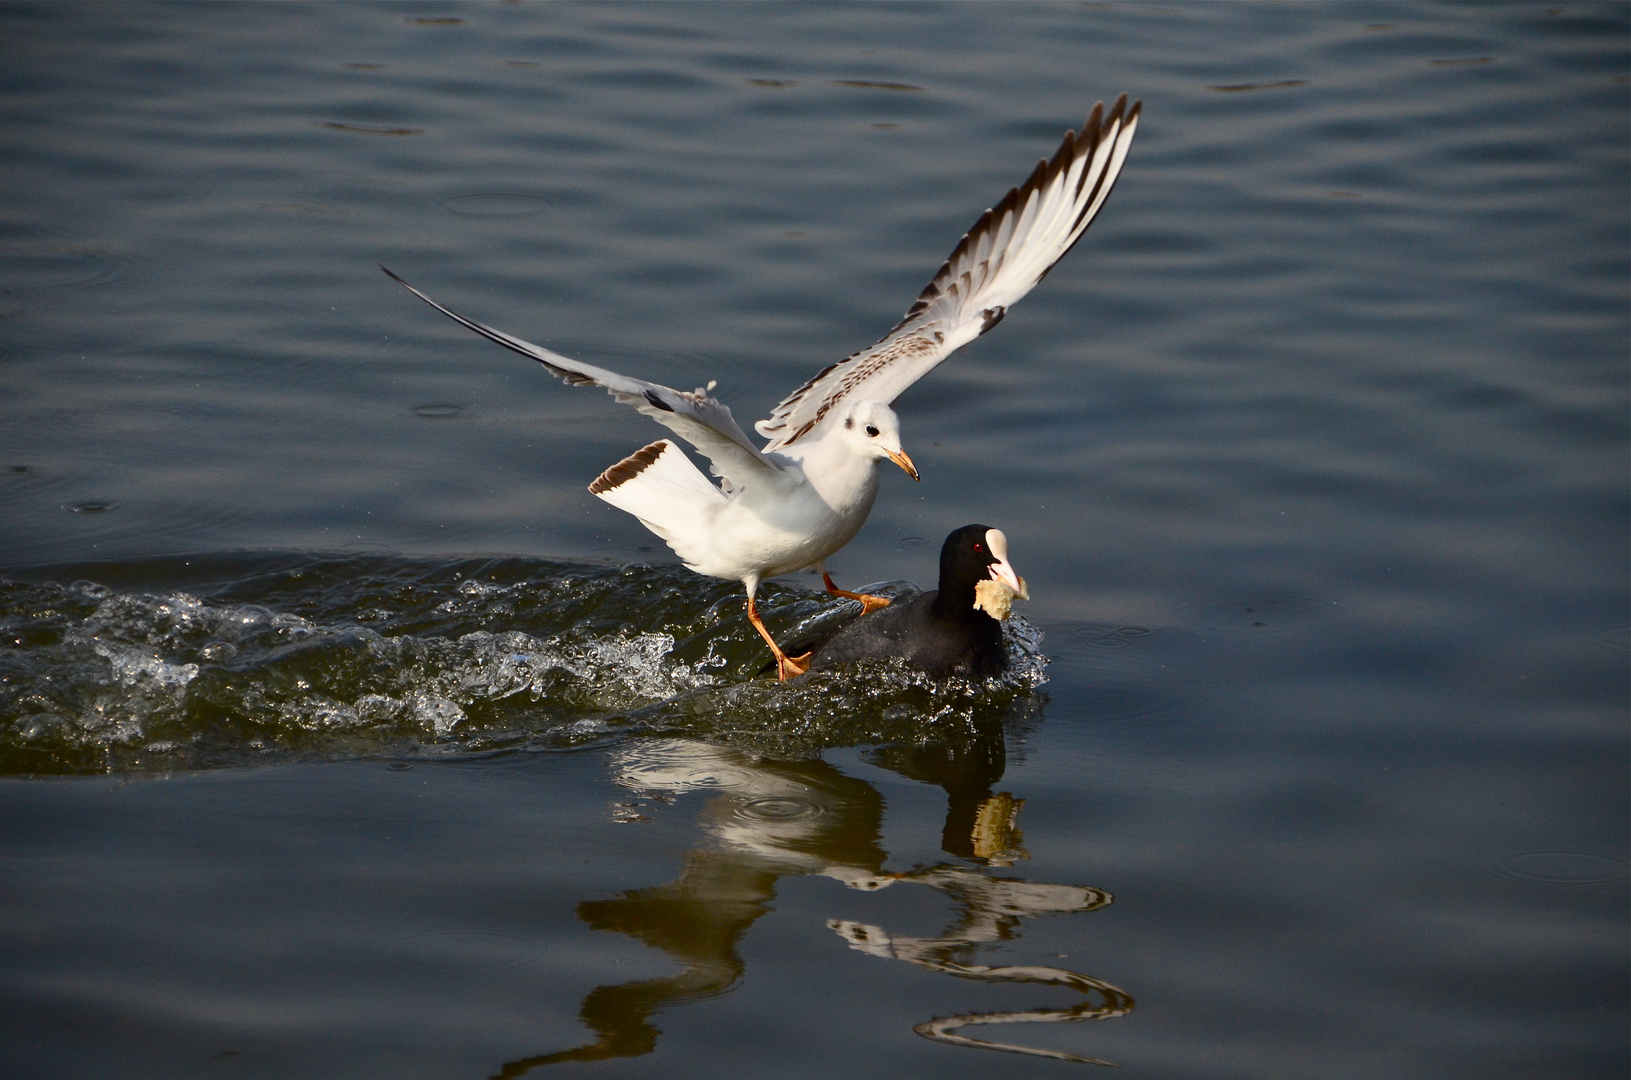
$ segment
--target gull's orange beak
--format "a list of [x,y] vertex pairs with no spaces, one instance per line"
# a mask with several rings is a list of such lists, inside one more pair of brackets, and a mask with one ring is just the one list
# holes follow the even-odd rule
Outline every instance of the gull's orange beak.
[[893,451],[885,450],[886,455],[915,481],[920,481],[919,474],[910,458],[904,451]]

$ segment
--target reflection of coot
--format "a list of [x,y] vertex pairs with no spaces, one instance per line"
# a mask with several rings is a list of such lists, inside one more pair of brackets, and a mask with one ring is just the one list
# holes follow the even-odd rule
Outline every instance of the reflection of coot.
[[948,536],[941,552],[939,588],[893,604],[880,612],[858,618],[843,628],[816,653],[810,665],[813,671],[860,659],[901,657],[938,678],[954,676],[984,677],[998,675],[1008,667],[999,620],[976,606],[976,586],[983,581],[999,580],[1021,593],[1021,582],[1008,562],[1006,540],[1001,531],[977,524],[958,529]]
[[974,859],[997,865],[1008,865],[1020,852],[1021,836],[1013,822],[1024,800],[1015,800],[1006,793],[994,796],[991,789],[1004,775],[1006,760],[1004,736],[1000,728],[985,737],[919,746],[886,746],[873,749],[865,756],[874,764],[920,782],[941,786],[947,794],[947,813],[942,835],[942,851],[959,858]]

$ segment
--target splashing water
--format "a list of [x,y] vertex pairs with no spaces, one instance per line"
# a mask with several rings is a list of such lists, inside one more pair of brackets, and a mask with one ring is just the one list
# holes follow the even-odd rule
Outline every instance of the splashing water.
[[[370,753],[461,753],[580,744],[628,729],[688,734],[798,755],[845,743],[923,738],[1008,723],[1046,676],[1040,632],[1017,616],[1004,624],[1011,668],[1000,680],[937,682],[898,662],[870,663],[781,685],[759,675],[764,649],[743,615],[739,589],[674,567],[592,567],[510,560],[424,561],[361,558],[225,560],[78,568],[72,583],[0,581],[0,773],[49,773],[201,767],[283,756],[346,756]],[[761,611],[780,635],[816,632],[850,615],[850,605],[772,584],[761,594]],[[118,589],[90,579],[133,581]]]

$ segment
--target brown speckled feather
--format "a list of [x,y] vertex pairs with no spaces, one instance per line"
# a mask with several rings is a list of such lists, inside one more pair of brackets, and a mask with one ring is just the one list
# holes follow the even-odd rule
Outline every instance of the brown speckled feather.
[[898,324],[876,344],[824,369],[778,404],[769,418],[754,425],[757,431],[771,440],[764,449],[771,452],[822,432],[840,403],[869,398],[888,404],[964,344],[997,325],[1011,305],[1029,292],[1082,236],[1114,186],[1137,126],[1141,105],[1122,95],[1108,112],[1099,103],[1079,134],[1068,131],[1052,159],[1040,161],[1027,180],[982,214]]

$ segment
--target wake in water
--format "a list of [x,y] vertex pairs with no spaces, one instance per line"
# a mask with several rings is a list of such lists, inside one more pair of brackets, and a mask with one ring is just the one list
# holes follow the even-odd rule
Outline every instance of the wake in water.
[[[1030,693],[1045,681],[1040,632],[1016,615],[1004,625],[1011,667],[1000,680],[937,682],[899,662],[869,662],[780,686],[758,675],[765,652],[731,588],[671,567],[594,567],[515,560],[216,558],[41,572],[35,582],[0,580],[0,773],[160,770],[240,763],[274,757],[409,753],[458,754],[540,746],[570,746],[627,731],[687,734],[783,754],[811,754],[830,746],[971,730],[1041,705]],[[848,615],[851,604],[772,584],[760,609],[771,626],[792,637],[814,633]]]

